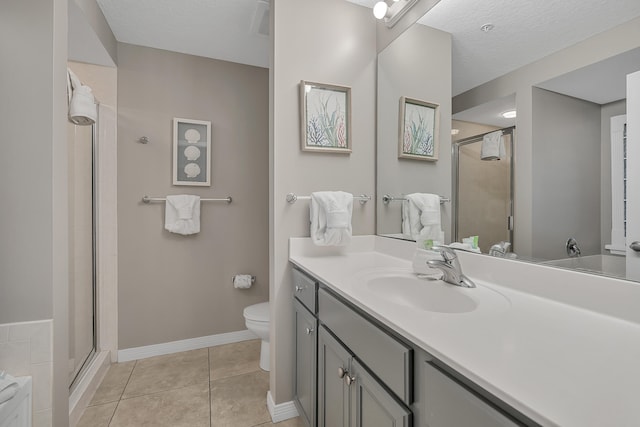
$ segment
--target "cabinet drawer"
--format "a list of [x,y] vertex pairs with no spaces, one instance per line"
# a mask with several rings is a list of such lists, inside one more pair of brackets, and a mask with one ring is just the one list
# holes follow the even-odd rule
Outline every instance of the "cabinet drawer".
[[297,269],[293,269],[294,296],[308,309],[315,314],[317,313],[316,294],[317,282],[312,278],[303,273]]
[[409,347],[375,325],[324,289],[318,289],[318,310],[320,321],[324,324],[350,349],[352,353],[380,378],[384,384],[409,406],[412,402],[413,378],[412,366],[413,350]]

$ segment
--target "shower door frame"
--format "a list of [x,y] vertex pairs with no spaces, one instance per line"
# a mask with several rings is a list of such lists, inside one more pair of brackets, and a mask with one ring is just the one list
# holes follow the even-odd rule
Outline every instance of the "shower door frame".
[[453,219],[452,224],[452,241],[459,241],[459,208],[459,175],[460,171],[459,158],[459,147],[482,141],[483,137],[491,132],[502,131],[502,135],[511,135],[510,172],[510,204],[507,228],[509,233],[509,242],[512,244],[510,250],[514,251],[515,244],[514,239],[514,189],[515,149],[515,126],[511,126],[505,128],[499,129],[462,139],[458,141],[452,142],[452,184],[453,198],[452,215]]
[[91,233],[92,239],[92,317],[92,348],[83,361],[80,368],[72,379],[69,384],[69,392],[72,393],[91,364],[97,352],[97,290],[97,284],[98,278],[97,274],[98,264],[98,258],[97,243],[98,235],[97,231],[98,219],[98,187],[97,179],[98,157],[98,146],[97,146],[99,135],[99,108],[96,121],[92,126],[92,154],[91,158],[92,178],[92,195],[91,199],[92,213],[92,229]]

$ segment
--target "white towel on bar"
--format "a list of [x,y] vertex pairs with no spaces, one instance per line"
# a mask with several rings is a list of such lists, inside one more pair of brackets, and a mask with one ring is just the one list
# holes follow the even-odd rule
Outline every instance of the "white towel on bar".
[[165,214],[165,229],[173,233],[184,235],[197,234],[200,230],[200,197],[192,195],[172,195],[166,197]]
[[77,125],[84,126],[88,126],[94,124],[97,118],[97,107],[94,96],[90,87],[82,84],[78,77],[68,67],[68,90],[71,90],[69,97],[69,110],[68,115],[71,122]]
[[506,157],[506,153],[505,148],[502,136],[502,131],[499,130],[488,134],[484,135],[482,144],[481,149],[481,160],[499,160]]
[[323,191],[311,193],[310,212],[310,235],[313,243],[319,246],[346,246],[351,242],[352,230],[351,220],[353,205],[353,195],[342,191]]
[[402,213],[403,217],[402,228],[403,234],[415,240],[432,240],[440,242],[444,242],[444,233],[441,228],[440,195],[425,193],[414,193],[405,196],[402,207]]

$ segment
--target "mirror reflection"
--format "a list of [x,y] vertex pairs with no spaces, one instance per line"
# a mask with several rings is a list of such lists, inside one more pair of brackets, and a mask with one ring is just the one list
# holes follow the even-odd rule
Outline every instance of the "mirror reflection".
[[[640,3],[625,1],[612,6],[593,1],[570,5],[524,5],[498,1],[490,8],[464,0],[439,3],[378,55],[378,83],[377,234],[385,236],[417,240],[403,228],[403,207],[410,208],[406,200],[384,204],[381,199],[385,194],[401,200],[415,194],[434,194],[452,200],[441,205],[439,222],[446,243],[470,244],[477,235],[477,248],[483,253],[514,258],[637,280],[627,276],[627,250],[626,222],[628,217],[625,172],[626,75],[640,69]],[[403,96],[440,104],[440,157],[433,163],[398,158],[396,149],[400,132],[398,100]],[[502,134],[497,143],[500,160],[482,160],[484,147],[498,131]],[[531,29],[532,18],[538,16],[541,28]],[[487,22],[494,26],[488,33],[480,29]],[[502,117],[502,113],[517,111],[516,117]]]

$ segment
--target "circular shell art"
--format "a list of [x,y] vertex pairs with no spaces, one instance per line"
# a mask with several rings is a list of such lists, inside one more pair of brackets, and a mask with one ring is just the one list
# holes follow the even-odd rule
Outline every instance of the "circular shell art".
[[200,132],[195,129],[192,128],[185,131],[185,139],[186,139],[188,143],[193,144],[199,142],[201,136]]
[[196,178],[201,172],[201,170],[199,166],[195,163],[189,163],[185,166],[184,170],[185,174],[186,174],[187,178]]
[[188,161],[195,161],[201,156],[201,152],[199,148],[195,146],[187,146],[184,151],[184,155]]

